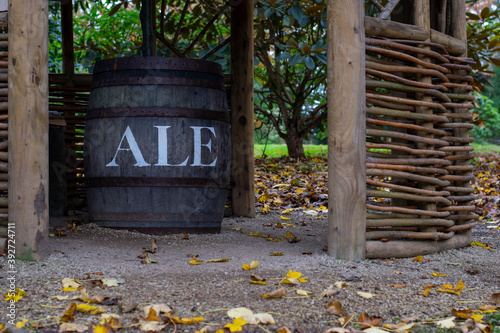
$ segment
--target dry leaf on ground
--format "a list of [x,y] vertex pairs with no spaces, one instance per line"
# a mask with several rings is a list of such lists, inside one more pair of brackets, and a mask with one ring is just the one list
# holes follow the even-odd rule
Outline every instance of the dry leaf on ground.
[[81,333],[86,331],[88,330],[88,326],[82,324],[70,323],[63,323],[59,326],[58,331],[58,333],[69,332],[77,332]]
[[381,323],[383,319],[377,316],[371,316],[366,313],[364,313],[358,318],[358,322],[362,324],[360,328],[362,330],[372,326],[377,326]]
[[283,287],[282,287],[270,293],[265,293],[260,296],[265,299],[270,298],[278,298],[282,297],[286,295],[286,289]]
[[455,328],[456,326],[456,324],[454,322],[455,317],[453,316],[436,322],[437,327],[442,328],[448,329]]
[[342,316],[346,315],[346,311],[342,308],[342,304],[340,302],[336,301],[337,302],[329,303],[328,304],[326,308],[327,312],[333,315],[338,316]]
[[243,269],[245,270],[249,270],[256,269],[260,264],[260,262],[259,261],[255,261],[253,260],[249,265],[247,264],[243,264]]

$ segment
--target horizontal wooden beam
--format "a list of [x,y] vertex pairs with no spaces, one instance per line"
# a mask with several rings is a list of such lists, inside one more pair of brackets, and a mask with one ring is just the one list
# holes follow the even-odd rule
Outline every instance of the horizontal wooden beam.
[[366,35],[382,37],[386,38],[405,39],[417,41],[424,41],[430,38],[430,41],[442,45],[452,55],[461,55],[467,50],[467,45],[461,40],[437,31],[431,29],[431,32],[417,26],[371,17],[365,16],[364,18]]
[[92,74],[76,74],[72,75],[62,74],[49,74],[49,84],[63,84],[65,83],[72,82],[77,86],[86,85],[90,85],[92,82],[92,78],[93,78]]

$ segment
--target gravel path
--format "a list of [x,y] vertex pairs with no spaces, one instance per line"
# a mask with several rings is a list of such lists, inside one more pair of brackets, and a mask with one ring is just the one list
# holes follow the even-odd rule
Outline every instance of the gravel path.
[[[91,224],[81,226],[82,231],[68,231],[65,237],[52,237],[50,243],[51,253],[49,258],[41,262],[17,262],[16,285],[27,293],[17,304],[17,321],[25,318],[39,326],[39,332],[57,332],[59,325],[53,325],[65,312],[71,303],[83,304],[79,301],[58,300],[51,297],[61,295],[78,296],[80,291],[63,292],[61,282],[62,278],[75,278],[82,282],[89,296],[109,297],[100,306],[108,313],[119,314],[123,332],[139,332],[138,321],[143,313],[140,309],[149,304],[167,304],[172,310],[172,316],[191,318],[202,316],[204,322],[193,325],[167,325],[162,332],[193,332],[204,327],[213,332],[234,320],[227,316],[227,309],[242,307],[250,308],[254,313],[270,312],[277,324],[263,326],[243,325],[243,332],[275,332],[284,325],[295,332],[323,332],[330,327],[338,326],[337,316],[327,313],[326,308],[330,302],[340,301],[347,315],[355,315],[353,322],[363,313],[383,318],[383,324],[414,315],[421,321],[449,316],[453,308],[468,307],[474,310],[489,302],[492,294],[500,292],[500,231],[488,229],[482,224],[473,230],[473,240],[496,247],[489,249],[473,246],[425,256],[423,262],[415,262],[411,259],[348,261],[333,260],[323,251],[327,241],[327,219],[307,216],[300,212],[292,212],[288,221],[281,220],[278,214],[259,215],[256,219],[238,218],[224,218],[222,234],[213,235],[191,235],[185,240],[182,235],[152,236],[132,232],[103,229]],[[280,282],[290,270],[301,273],[308,281],[297,286],[285,286],[286,297],[262,299],[262,294],[271,292],[283,286]],[[465,285],[460,295],[439,292],[433,287],[427,297],[418,294],[426,289],[425,285],[457,284],[461,279]],[[90,330],[101,321],[100,316],[74,312],[74,323],[83,324]],[[148,255],[158,263],[143,264],[137,256],[143,252],[141,248],[151,247],[156,238],[157,249],[155,254]],[[249,233],[256,233],[281,239],[288,230],[302,239],[298,242],[270,241]],[[6,261],[4,256],[0,262],[4,266],[0,275],[1,289],[5,292],[8,288]],[[96,278],[124,279],[118,286],[106,287]],[[338,295],[320,298],[321,293],[332,284]],[[243,271],[242,264],[250,264],[253,259],[261,263],[255,270]],[[265,285],[254,284],[249,281],[253,273],[267,280]],[[121,314],[124,305],[138,304],[136,310]],[[189,265],[190,254],[205,262],[198,265]],[[4,305],[0,323],[7,323],[7,309]],[[206,263],[205,260],[227,258],[228,262]],[[277,228],[277,222],[290,223],[295,227]],[[311,292],[310,296],[299,296],[297,289]],[[343,288],[337,288],[334,284],[339,281],[347,282]],[[373,298],[363,298],[358,292],[372,294]],[[282,252],[283,256],[273,256],[269,252]],[[65,219],[53,222],[66,226]],[[430,276],[435,272],[447,276]]]

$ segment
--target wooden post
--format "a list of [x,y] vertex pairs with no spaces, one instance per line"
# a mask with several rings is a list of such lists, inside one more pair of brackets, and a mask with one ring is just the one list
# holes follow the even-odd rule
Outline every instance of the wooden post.
[[8,150],[9,170],[9,225],[15,225],[16,247],[16,258],[28,260],[39,260],[47,257],[48,225],[48,2],[44,0],[9,0],[9,89],[8,93],[9,107],[9,145]]
[[155,27],[156,19],[156,2],[152,0],[142,0],[140,15],[141,24],[142,28],[143,38],[141,50],[144,57],[149,56],[157,56],[156,41],[155,33],[156,25]]
[[[431,29],[431,21],[430,0],[414,0],[413,15],[415,25],[422,28],[430,33]],[[430,107],[418,106],[415,108],[417,113],[433,115],[433,111]],[[421,209],[428,211],[436,211],[436,203],[425,203],[421,205]],[[426,84],[432,84],[432,77],[423,75],[419,75],[418,80]],[[432,97],[421,94],[416,94],[418,100],[429,102],[432,102]],[[422,189],[432,191],[436,190],[436,186],[429,184],[422,184]],[[434,150],[434,146],[426,144],[418,144],[418,148],[423,149]],[[423,232],[435,232],[437,227],[423,227],[419,229]],[[433,128],[433,122],[425,121],[418,124],[427,128]],[[419,133],[423,137],[433,138],[435,136],[430,133]],[[421,59],[428,62],[430,58],[420,56]],[[431,49],[428,47],[421,47],[425,49]],[[430,38],[425,41],[430,42]],[[421,217],[425,219],[425,216]]]
[[254,169],[254,131],[253,68],[253,0],[233,0],[231,15],[231,117],[232,157],[231,178],[233,215],[251,217],[255,217]]
[[63,74],[72,75],[74,74],[74,66],[75,62],[74,59],[73,24],[73,8],[72,1],[61,2],[61,19],[62,41],[62,52],[63,70]]
[[366,145],[365,70],[364,0],[349,1],[335,0],[327,0],[328,30],[327,40],[328,48],[327,92],[328,102],[328,174],[329,212],[328,251],[330,255],[339,259],[352,260],[365,258],[366,208],[366,154],[365,149]]
[[[451,31],[454,37],[462,41],[466,44],[467,42],[466,19],[466,11],[465,0],[451,0]],[[464,139],[469,139],[469,129],[461,128],[457,128],[453,130],[455,138],[456,137]],[[454,163],[459,166],[466,166],[470,164],[470,160],[458,160]],[[460,182],[456,182],[456,185],[462,187],[470,187],[471,185],[469,181],[462,181]],[[462,108],[456,108],[454,112],[460,114],[468,114],[468,109]],[[470,228],[469,230],[462,232],[470,241],[471,233]],[[457,88],[453,91],[456,93],[468,93],[463,89]],[[468,220],[458,220],[456,224],[465,224],[471,222]],[[471,201],[463,201],[458,203],[461,205],[472,205]],[[466,71],[458,70],[456,74],[462,75],[464,76],[468,74]],[[456,152],[455,155],[463,155],[468,154],[465,152]],[[459,56],[466,57],[467,55],[467,50]],[[457,170],[456,174],[467,174],[467,172],[458,172]],[[464,144],[456,143],[457,147]],[[463,214],[467,215],[467,211],[462,213]],[[458,123],[461,120],[457,119]],[[459,216],[461,213],[458,212]]]

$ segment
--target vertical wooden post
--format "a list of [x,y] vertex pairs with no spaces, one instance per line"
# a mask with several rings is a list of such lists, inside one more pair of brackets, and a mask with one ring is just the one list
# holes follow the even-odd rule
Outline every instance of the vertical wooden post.
[[9,0],[9,87],[8,91],[9,107],[9,197],[9,224],[15,225],[16,244],[16,258],[30,260],[40,260],[47,256],[48,226],[48,2],[44,0]]
[[365,64],[364,0],[347,1],[337,0],[327,0],[328,32],[327,38],[328,48],[327,92],[328,102],[328,178],[329,208],[328,221],[329,225],[328,238],[329,254],[339,259],[353,260],[365,258],[366,208],[366,141]]
[[[431,32],[431,21],[430,0],[414,0],[413,16],[415,25],[423,28],[427,31]],[[433,114],[433,110],[428,107],[417,106],[415,109],[417,113],[428,114]],[[420,208],[427,211],[436,211],[436,203],[423,203]],[[419,75],[418,79],[419,81],[427,84],[432,84],[432,76]],[[428,102],[432,102],[432,97],[421,94],[416,94],[417,99]],[[437,187],[434,185],[426,184],[422,184],[421,187],[426,190],[435,191]],[[434,146],[426,144],[418,144],[419,149],[434,150]],[[428,128],[433,128],[434,126],[433,122],[422,122],[418,125]],[[428,232],[436,232],[436,227],[425,227],[420,229],[421,231]],[[433,133],[419,133],[423,137],[433,138]],[[420,56],[421,59],[427,62],[430,58]],[[430,47],[422,47],[428,49]],[[426,41],[430,41],[430,37],[429,39]],[[425,219],[425,216],[421,217]]]
[[141,50],[143,56],[157,56],[156,41],[155,33],[156,25],[156,1],[152,0],[142,0],[140,15],[143,36],[143,40]]
[[255,217],[254,169],[254,112],[253,89],[253,77],[254,73],[253,64],[253,0],[233,0],[231,15],[231,126],[232,148],[232,165],[231,169],[232,205],[233,215],[240,216]]
[[[453,37],[457,38],[467,43],[466,20],[466,9],[465,0],[449,0],[452,1],[451,12],[451,22],[450,26]],[[453,132],[455,137],[467,139],[469,136],[469,129],[457,128]],[[461,166],[469,165],[470,161],[468,160],[457,160],[454,164]],[[467,114],[469,111],[465,108],[456,108],[453,112],[460,114]],[[463,187],[470,187],[471,185],[469,181],[464,181],[462,182],[457,182],[456,186]],[[467,90],[457,88],[452,92],[466,94]],[[457,220],[455,224],[462,224],[469,223],[471,220]],[[461,205],[472,205],[471,201],[463,201],[458,203]],[[457,74],[464,76],[468,74],[467,71],[459,70]],[[462,233],[471,238],[471,231],[470,229]],[[467,152],[454,152],[457,155],[467,154]],[[463,214],[467,216],[468,212],[458,212],[459,215]],[[457,170],[456,174],[468,174],[468,172],[458,172]],[[460,56],[467,57],[467,52],[466,52]],[[456,143],[457,147],[464,144]],[[462,120],[458,119],[455,121],[459,122]]]
[[61,3],[61,19],[62,41],[62,52],[63,70],[63,74],[72,75],[74,74],[74,63],[75,65],[74,57],[73,24],[73,8],[72,1],[66,1]]

